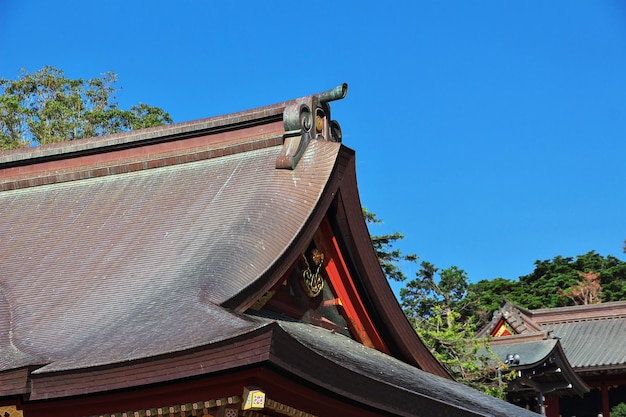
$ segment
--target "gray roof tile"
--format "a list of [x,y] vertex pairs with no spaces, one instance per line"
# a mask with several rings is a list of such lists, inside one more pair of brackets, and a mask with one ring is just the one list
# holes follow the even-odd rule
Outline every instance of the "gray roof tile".
[[584,368],[604,366],[626,365],[626,318],[608,318],[593,320],[570,322],[546,325],[545,327],[552,330],[552,335],[560,339],[568,359],[574,368]]

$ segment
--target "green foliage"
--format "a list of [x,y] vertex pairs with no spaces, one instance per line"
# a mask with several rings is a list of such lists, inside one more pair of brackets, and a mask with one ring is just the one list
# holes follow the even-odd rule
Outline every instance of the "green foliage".
[[611,417],[626,417],[626,404],[624,403],[619,403],[619,404],[613,407],[610,412]]
[[559,294],[560,290],[565,290],[581,282],[581,273],[593,272],[600,274],[600,280],[602,287],[602,302],[622,300],[626,299],[626,263],[611,255],[604,257],[592,251],[584,255],[577,256],[576,258],[556,256],[553,260],[535,261],[535,270],[530,274],[519,278],[523,291],[513,297],[506,297],[514,302],[530,309],[541,308],[549,308],[572,305],[573,301],[567,297]]
[[[391,234],[375,235],[370,234],[371,242],[374,247],[380,264],[387,278],[396,281],[403,281],[407,278],[400,268],[399,263],[403,261],[408,262],[416,262],[418,256],[411,254],[405,255],[398,249],[392,247],[398,241],[405,237],[401,234],[396,232]],[[362,208],[363,214],[367,224],[371,225],[383,223],[374,213],[370,212],[365,208]]]
[[482,280],[469,285],[466,299],[467,305],[464,316],[467,318],[472,318],[475,322],[478,329],[480,329],[486,325],[491,321],[493,312],[497,310],[503,302],[504,298],[511,300],[515,300],[520,298],[522,287],[519,281],[514,281],[502,278],[496,278],[492,280]]
[[435,356],[448,370],[456,380],[474,388],[500,398],[504,397],[504,387],[509,374],[505,373],[503,384],[498,384],[498,372],[499,360],[489,351],[487,341],[474,338],[475,329],[473,324],[469,321],[461,322],[459,313],[453,312],[451,323],[447,324],[447,315],[437,313],[437,307],[434,316],[416,322],[416,330],[422,340]]
[[112,72],[105,73],[101,78],[87,79],[72,79],[65,77],[63,71],[50,66],[47,66],[31,74],[23,71],[17,80],[0,79],[0,150],[19,148],[25,146],[53,143],[108,134],[171,123],[169,114],[159,108],[143,104],[135,105],[129,110],[121,110],[115,100],[115,84],[118,76]]
[[416,274],[416,279],[412,280],[401,290],[400,297],[406,315],[412,322],[419,336],[434,355],[449,371],[460,382],[487,393],[502,398],[504,394],[503,385],[498,383],[498,370],[499,362],[495,356],[490,353],[486,340],[475,339],[475,325],[471,319],[463,318],[461,312],[465,309],[468,284],[467,273],[455,266],[439,271],[432,263],[422,262],[421,268]]
[[444,314],[450,320],[454,319],[450,316],[453,311],[460,312],[464,310],[464,300],[467,292],[468,284],[467,273],[455,266],[442,270],[439,274],[439,281],[437,282],[436,277],[438,270],[434,265],[428,262],[422,262],[414,280],[410,281],[400,291],[401,302],[407,316],[413,320],[422,317],[429,318],[439,314]]
[[[601,279],[602,301],[626,300],[626,263],[612,256],[604,257],[592,251],[576,258],[557,256],[552,260],[536,261],[534,271],[516,280],[501,278],[480,281],[470,284],[466,272],[455,266],[441,270],[428,262],[422,262],[415,278],[404,285],[400,292],[401,304],[406,315],[425,344],[456,379],[465,384],[497,397],[503,398],[507,382],[515,379],[515,373],[508,370],[489,349],[487,339],[477,340],[475,336],[476,329],[482,328],[491,320],[493,312],[499,308],[505,298],[523,307],[532,309],[570,305],[574,302],[567,297],[568,291],[580,284],[583,277],[598,274]],[[400,261],[417,261],[416,255],[406,256],[392,246],[404,237],[399,233],[371,237],[380,262],[388,278],[401,281],[406,279],[399,266]],[[368,224],[381,223],[374,214],[362,209]]]
[[492,312],[496,310],[505,298],[514,303],[529,309],[561,307],[574,304],[573,300],[567,296],[571,289],[580,286],[585,277],[589,273],[599,274],[602,293],[601,302],[626,300],[626,263],[611,255],[604,257],[592,251],[577,258],[557,256],[550,260],[536,261],[534,271],[516,280],[498,278],[491,280],[483,280],[469,285],[467,299],[467,306],[465,316],[474,318],[479,328],[485,325],[491,318]]

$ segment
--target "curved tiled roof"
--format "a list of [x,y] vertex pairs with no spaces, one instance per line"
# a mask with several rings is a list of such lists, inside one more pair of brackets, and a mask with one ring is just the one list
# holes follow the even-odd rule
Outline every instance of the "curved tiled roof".
[[605,367],[623,367],[626,363],[626,318],[606,318],[600,319],[570,322],[546,325],[545,327],[551,330],[553,336],[559,338],[569,361],[573,367],[584,370],[588,368]]
[[624,369],[626,365],[626,310],[626,301],[619,301],[595,304],[531,310],[525,310],[508,302],[495,312],[493,321],[479,333],[483,336],[493,331],[501,318],[505,318],[510,326],[515,329],[508,320],[517,320],[523,322],[526,327],[515,335],[495,338],[492,343],[503,344],[514,344],[533,338],[554,338],[559,340],[572,367],[578,371],[620,369]]
[[[420,415],[424,409],[429,416],[505,416],[528,417],[538,415],[453,381],[429,374],[388,356],[376,350],[367,348],[342,335],[302,323],[279,322],[280,326],[300,343],[320,357],[307,356],[307,360],[301,360],[297,350],[292,349],[292,359],[286,366],[299,375],[306,378],[316,377],[321,379],[317,383],[349,396],[367,397],[371,405],[397,415],[413,416]],[[324,366],[320,359],[330,361],[334,370],[321,376]]]
[[[581,396],[590,390],[585,383],[575,372],[568,360],[558,339],[537,340],[525,341],[512,344],[491,344],[490,349],[499,359],[503,363],[516,371],[519,377],[534,381],[536,387],[543,387],[543,390],[559,395],[571,395],[576,394]],[[506,362],[510,354],[517,355],[519,363],[510,364]]]
[[[399,415],[417,415],[425,405],[431,415],[498,416],[531,414],[454,382],[419,339],[400,308],[379,265],[362,213],[356,183],[354,152],[334,140],[341,137],[336,124],[329,120],[329,106],[314,96],[237,114],[136,132],[0,154],[0,239],[3,255],[0,265],[0,399],[15,398],[32,403],[53,399],[70,403],[77,397],[184,381],[257,367],[306,378],[315,388],[324,387],[352,404]],[[354,298],[363,303],[362,310],[379,333],[390,356],[319,328],[246,315],[246,310],[285,276],[311,241],[323,220],[328,222],[354,284]],[[302,122],[302,129],[311,128],[315,138],[292,126],[303,115],[289,113],[316,103],[315,123]],[[364,382],[371,396],[362,394],[352,377]]]
[[[283,253],[304,225],[317,202],[330,175],[340,148],[338,143],[317,141],[311,144],[296,170],[276,170],[274,166],[279,147],[274,147],[191,163],[0,193],[1,231],[4,258],[0,264],[1,290],[11,309],[12,345],[22,352],[54,362],[59,360],[86,361],[89,351],[92,359],[100,362],[126,360],[158,353],[157,346],[165,351],[185,348],[211,339],[220,334],[220,328],[203,328],[202,323],[213,322],[212,310],[260,278]],[[233,318],[231,326],[249,326],[245,321]],[[181,328],[167,323],[172,320],[184,323]],[[137,345],[137,337],[148,342]]]

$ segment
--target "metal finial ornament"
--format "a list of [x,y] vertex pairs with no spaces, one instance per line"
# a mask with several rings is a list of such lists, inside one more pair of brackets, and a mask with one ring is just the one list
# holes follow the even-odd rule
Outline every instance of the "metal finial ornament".
[[330,118],[330,109],[329,102],[342,99],[347,95],[348,87],[346,83],[325,92],[295,100],[286,106],[283,112],[284,133],[283,138],[283,147],[276,161],[276,168],[294,170],[311,140],[323,140],[335,142],[341,142],[341,130],[338,123]]

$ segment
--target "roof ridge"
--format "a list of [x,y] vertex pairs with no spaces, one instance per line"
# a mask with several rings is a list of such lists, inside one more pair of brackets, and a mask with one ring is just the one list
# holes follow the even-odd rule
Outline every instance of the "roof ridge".
[[133,154],[118,158],[89,158],[81,164],[79,158],[75,164],[48,163],[40,170],[35,169],[29,170],[24,169],[5,172],[0,178],[0,192],[9,190],[71,181],[156,168],[214,158],[276,146],[280,146],[282,142],[282,135],[272,135],[268,137],[255,138],[245,141],[215,146],[198,147],[193,150],[173,149],[167,150],[161,153],[150,154],[143,158]]
[[621,317],[626,317],[626,302],[622,301],[610,302],[594,304],[571,306],[533,310],[531,311],[532,317],[538,324],[543,325],[544,323],[565,322],[581,321],[590,320],[596,318]]
[[617,314],[619,315],[603,316],[580,317],[576,317],[572,319],[564,319],[541,322],[540,325],[543,326],[554,324],[577,323],[583,322],[602,321],[615,320],[622,319],[626,319],[626,314]]
[[235,129],[240,128],[252,123],[262,123],[274,119],[282,119],[282,113],[286,105],[296,100],[292,100],[276,104],[233,113],[195,120],[175,123],[125,132],[42,145],[35,147],[20,148],[11,150],[0,151],[0,168],[16,165],[23,161],[88,151],[94,151],[101,148],[116,147],[122,146],[126,147],[141,146],[143,142],[158,139],[163,142],[165,138],[176,138],[187,135],[196,135],[206,133],[216,129],[223,130],[227,128]]
[[320,139],[341,142],[341,131],[337,122],[330,119],[330,109],[328,102],[346,97],[347,83],[318,94],[254,109],[199,120],[155,127],[105,136],[81,139],[29,148],[0,152],[0,191],[123,173],[206,159],[263,148],[284,145],[276,161],[276,168],[294,169],[311,139]]

